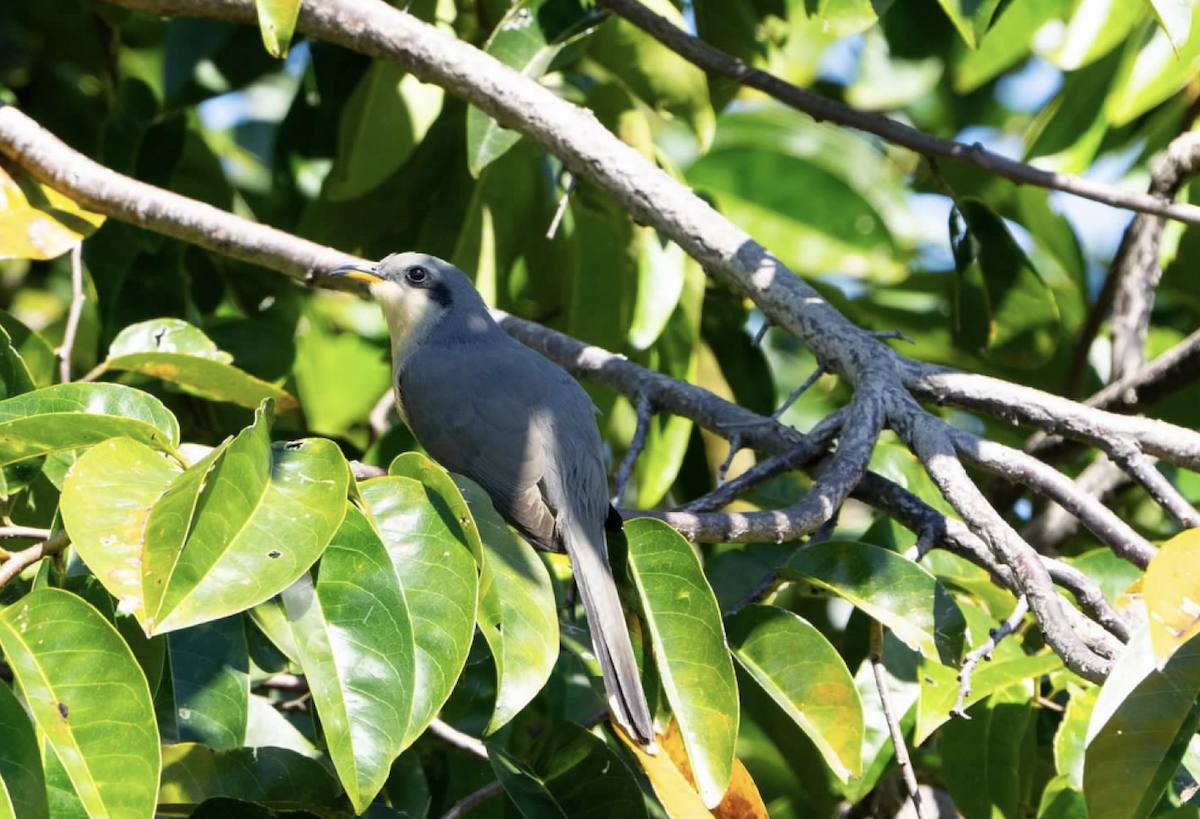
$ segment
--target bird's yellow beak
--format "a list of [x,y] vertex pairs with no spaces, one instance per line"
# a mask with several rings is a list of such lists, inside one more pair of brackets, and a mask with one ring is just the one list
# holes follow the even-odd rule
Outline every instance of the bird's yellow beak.
[[329,277],[342,277],[364,282],[370,284],[375,284],[386,280],[378,275],[377,267],[373,265],[365,265],[357,263],[342,264],[328,272]]

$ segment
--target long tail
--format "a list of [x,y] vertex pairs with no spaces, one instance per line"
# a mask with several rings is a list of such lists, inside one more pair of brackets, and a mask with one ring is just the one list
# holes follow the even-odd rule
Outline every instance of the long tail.
[[575,580],[584,604],[595,651],[600,663],[611,711],[623,728],[633,737],[646,744],[654,743],[654,735],[649,708],[641,685],[634,653],[607,554],[607,546],[601,526],[590,538],[576,522],[562,527],[562,536],[574,570]]

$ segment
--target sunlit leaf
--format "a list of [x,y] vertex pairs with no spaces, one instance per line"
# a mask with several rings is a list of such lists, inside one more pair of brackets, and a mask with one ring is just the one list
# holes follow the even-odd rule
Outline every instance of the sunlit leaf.
[[282,594],[300,658],[325,735],[332,762],[357,812],[363,813],[387,780],[391,765],[402,749],[414,695],[416,668],[414,632],[402,582],[380,536],[360,509],[352,506],[323,555],[315,583],[306,574]]
[[1146,0],[1147,4],[1151,7],[1160,25],[1167,35],[1176,51],[1182,48],[1190,36],[1193,10],[1191,0]]
[[189,815],[196,806],[210,798],[226,797],[255,802],[265,807],[292,808],[331,808],[338,793],[337,784],[321,763],[289,750],[278,748],[240,748],[227,751],[215,751],[198,744],[181,743],[162,747],[162,781],[158,796],[160,810]]
[[1049,55],[1058,67],[1065,71],[1074,71],[1100,58],[1128,40],[1135,26],[1145,15],[1145,0],[1081,0],[1075,5],[1060,44]]
[[980,40],[987,31],[993,15],[1000,4],[1000,0],[939,0],[939,3],[965,42],[972,48],[978,47]]
[[391,558],[396,576],[400,579],[412,624],[416,648],[416,681],[413,702],[401,746],[407,746],[425,730],[449,696],[465,664],[475,625],[479,582],[476,559],[438,508],[449,504],[435,504],[430,487],[405,477],[385,477],[365,482],[359,486],[370,516]]
[[868,615],[882,623],[903,642],[926,657],[956,667],[961,655],[965,625],[963,614],[942,585],[922,567],[889,550],[863,543],[831,540],[809,545],[799,551],[779,570],[783,577],[828,590],[844,598]]
[[1114,665],[1099,694],[1088,731],[1083,784],[1090,819],[1140,819],[1150,814],[1175,773],[1200,720],[1200,705],[1196,702],[1200,687],[1200,640],[1193,639],[1177,650],[1162,670],[1157,670],[1148,631],[1142,628],[1134,635]]
[[149,689],[139,666],[123,640],[105,618],[80,598],[56,588],[35,590],[0,613],[0,646],[38,728],[45,736],[66,771],[76,794],[91,816],[149,819],[154,813],[160,768],[159,743]]
[[1063,718],[1055,735],[1053,746],[1056,771],[1066,778],[1070,787],[1081,792],[1083,788],[1086,742],[1090,722],[1099,692],[1099,687],[1090,686],[1083,690],[1072,690],[1064,712]]
[[299,11],[301,0],[255,0],[258,16],[259,25],[264,45],[268,53],[277,58],[283,58],[287,56]]
[[1200,632],[1200,529],[1190,529],[1168,540],[1154,556],[1146,570],[1143,581],[1143,598],[1149,619],[1150,639],[1157,665],[1161,669],[1176,650]]
[[822,20],[831,32],[840,37],[852,35],[866,30],[878,22],[878,16],[884,14],[893,4],[894,0],[875,0],[865,3],[855,0],[820,0],[816,5],[816,16]]
[[1146,28],[1136,29],[1128,42],[1112,88],[1105,102],[1104,109],[1110,123],[1115,126],[1125,125],[1171,97],[1195,77],[1200,65],[1200,15],[1193,15],[1191,30],[1185,43],[1178,50],[1166,32],[1149,21],[1143,25],[1153,26],[1151,36],[1145,40]]
[[725,622],[735,657],[755,680],[812,740],[834,773],[842,780],[862,774],[863,709],[851,675],[836,650],[817,629],[793,613],[769,606],[753,605],[744,608]]
[[682,536],[661,521],[643,518],[627,522],[625,530],[629,546],[629,565],[641,598],[663,688],[675,714],[703,803],[713,808],[720,802],[732,776],[739,712],[736,680],[715,598],[692,547]]
[[[1010,659],[999,658],[978,665],[971,676],[970,693],[964,701],[965,708],[986,698],[996,691],[1010,687],[1025,680],[1034,679],[1062,668],[1062,661],[1056,654],[1046,654]],[[956,670],[931,662],[924,662],[921,667],[921,695],[913,744],[921,744],[939,727],[951,719],[950,711],[955,705],[961,685]]]
[[1067,0],[1014,0],[1001,10],[988,33],[974,50],[965,50],[955,62],[953,80],[955,92],[965,94],[975,90],[1010,68],[1030,52],[1035,35],[1043,25],[1061,15]]
[[45,782],[41,762],[38,739],[28,715],[6,684],[0,682],[0,736],[4,736],[4,742],[0,744],[0,818],[5,819],[49,819]]
[[91,235],[104,221],[105,217],[81,206],[51,187],[30,177],[21,169],[0,167],[0,259],[21,259],[44,260],[55,258],[70,250],[86,237]]

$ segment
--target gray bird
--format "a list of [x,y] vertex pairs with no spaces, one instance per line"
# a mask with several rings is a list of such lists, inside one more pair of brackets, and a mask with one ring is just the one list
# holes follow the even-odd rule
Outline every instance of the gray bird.
[[653,742],[652,723],[608,557],[605,528],[610,511],[601,440],[595,420],[596,409],[581,386],[561,368],[508,336],[496,323],[468,277],[456,267],[431,255],[410,252],[389,255],[377,265],[345,264],[329,273],[365,282],[381,307],[391,335],[394,392],[398,411],[420,443],[442,466],[481,484],[502,516],[535,546],[568,553],[591,630],[612,713],[629,734],[644,743]]

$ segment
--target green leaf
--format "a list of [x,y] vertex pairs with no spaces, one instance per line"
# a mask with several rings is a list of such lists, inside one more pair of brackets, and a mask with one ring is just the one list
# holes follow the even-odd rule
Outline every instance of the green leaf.
[[23,360],[33,380],[35,387],[49,387],[57,378],[57,357],[53,348],[40,333],[34,331],[5,311],[0,311],[0,325],[10,337],[13,347]]
[[878,17],[886,12],[893,4],[894,0],[872,0],[864,3],[859,0],[819,0],[816,9],[816,14],[825,24],[827,30],[839,37],[848,36],[862,32],[874,26],[878,21]]
[[625,531],[629,548],[629,566],[640,596],[662,686],[678,722],[698,790],[705,804],[713,808],[719,803],[731,779],[739,719],[737,684],[716,600],[691,545],[666,523],[641,517],[626,524]]
[[456,535],[475,555],[481,566],[479,601],[477,615],[479,629],[488,644],[496,666],[497,684],[496,704],[484,733],[493,733],[512,719],[545,685],[559,656],[558,620],[550,574],[534,550],[503,521],[484,490],[466,478],[449,473],[419,453],[404,453],[391,462],[389,474],[417,480],[428,488],[431,502],[444,505],[444,520],[458,523]]
[[1091,166],[1108,130],[1109,125],[1102,106],[1096,106],[1095,100],[1108,92],[1118,66],[1119,54],[1114,54],[1065,76],[1062,90],[1037,114],[1027,134],[1026,160],[1041,168],[1067,173],[1081,173]]
[[322,197],[335,202],[351,201],[373,191],[403,166],[441,112],[444,92],[439,86],[424,84],[402,67],[388,61],[377,61],[372,63],[348,99],[340,120],[336,155],[322,191]]
[[1072,691],[1061,722],[1055,736],[1053,746],[1056,772],[1067,778],[1068,785],[1075,790],[1082,792],[1083,788],[1086,742],[1088,729],[1100,689],[1092,685],[1085,689]]
[[[715,128],[715,117],[709,96],[706,77],[703,71],[665,46],[648,33],[620,17],[611,17],[595,30],[588,54],[651,108],[684,120],[695,134],[702,152],[711,144]],[[645,5],[677,26],[686,27],[680,13],[669,0],[647,0]]]
[[72,467],[63,487],[60,510],[75,550],[108,591],[121,602],[122,607],[143,622],[145,617],[142,593],[142,564],[146,521],[151,508],[170,483],[182,473],[182,468],[147,446],[127,438],[113,438],[84,453]]
[[245,746],[258,748],[273,747],[290,749],[310,758],[319,759],[324,755],[276,706],[275,701],[263,696],[252,694],[249,701]]
[[157,730],[147,682],[129,649],[109,622],[86,602],[63,590],[47,588],[34,591],[0,613],[0,645],[34,720],[66,770],[75,792],[92,817],[130,817],[149,819],[155,811],[155,795],[161,767]]
[[[697,36],[705,42],[722,51],[741,60],[748,65],[753,65],[766,56],[766,42],[760,40],[756,11],[749,0],[695,0],[692,5]],[[728,78],[708,74],[708,82],[713,108],[718,114],[741,90],[740,84]]]
[[1192,19],[1192,0],[1146,0],[1163,30],[1167,35],[1177,53],[1185,44],[1190,36]]
[[282,596],[333,764],[357,813],[363,813],[386,782],[392,762],[402,750],[414,698],[416,667],[414,630],[402,582],[381,538],[362,511],[350,505],[342,524],[323,555],[315,582],[305,574]]
[[46,788],[37,735],[28,715],[6,684],[0,682],[0,736],[4,736],[4,742],[0,744],[0,816],[4,819],[49,819]]
[[[955,212],[951,213],[951,240],[954,250],[957,280],[964,295],[955,301],[956,327],[960,328],[960,344],[967,348],[982,342],[984,356],[1002,366],[1031,369],[1043,366],[1056,351],[1060,334],[1060,316],[1053,293],[1016,242],[999,216],[980,200],[972,198],[959,199],[957,212],[965,222],[966,233],[957,233]],[[978,328],[973,326],[975,313],[967,307],[969,303],[981,308],[985,323],[985,337],[977,340]]]
[[198,744],[182,743],[163,746],[162,782],[158,797],[160,811],[186,815],[205,800],[216,797],[234,798],[257,803],[269,808],[331,808],[338,793],[336,782],[319,762],[292,751],[280,748],[241,748],[224,751],[216,751]]
[[70,383],[53,386],[0,401],[0,466],[9,466],[56,452],[86,448],[113,437],[126,437],[164,451],[173,451],[179,440],[179,427],[175,417],[155,398],[136,389],[114,384],[86,384]]
[[241,615],[235,615],[167,634],[168,658],[166,669],[170,676],[170,689],[179,742],[200,742],[216,751],[236,748],[245,744],[250,692],[248,649]]
[[1147,21],[1141,29],[1136,30],[1127,45],[1115,81],[1103,108],[1110,123],[1115,126],[1125,125],[1173,96],[1195,77],[1200,65],[1200,15],[1194,15],[1187,42],[1177,51],[1166,32]]
[[544,782],[525,764],[501,747],[492,743],[487,744],[488,757],[497,778],[510,798],[526,819],[568,819],[568,815],[557,803]]
[[0,327],[0,401],[33,390],[34,386],[33,380],[27,367],[20,354],[14,346],[12,339],[6,330]]
[[1034,36],[1044,24],[1062,16],[1066,0],[1012,0],[1000,13],[988,33],[974,50],[963,50],[954,64],[953,89],[960,94],[970,93],[1009,69],[1030,52]]
[[1066,776],[1060,775],[1049,781],[1043,791],[1037,813],[1037,819],[1087,819],[1087,813],[1085,801],[1082,793],[1071,785]]
[[49,185],[34,179],[19,168],[0,168],[0,259],[49,260],[64,254],[93,233],[106,220],[103,215],[93,212],[76,203]]
[[393,562],[396,575],[401,579],[416,642],[416,689],[401,746],[408,746],[425,730],[449,696],[465,664],[475,627],[479,580],[475,558],[440,511],[450,505],[444,501],[435,504],[429,496],[434,490],[409,478],[387,477],[367,481],[360,486],[362,497]]
[[863,725],[863,708],[850,673],[836,650],[821,633],[804,619],[785,610],[763,605],[752,605],[744,608],[725,622],[735,657],[755,680],[812,740],[833,772],[843,781],[862,775]]
[[781,576],[828,590],[842,597],[885,626],[909,647],[945,665],[957,666],[962,652],[965,624],[962,612],[943,586],[922,567],[889,550],[859,542],[830,540],[810,545],[799,550],[780,571]]
[[[1011,659],[998,658],[978,665],[971,676],[970,693],[964,701],[964,707],[968,707],[997,691],[1030,679],[1034,679],[1063,668],[1061,659],[1052,653]],[[950,711],[956,703],[960,685],[956,671],[936,663],[924,662],[921,667],[921,694],[913,743],[919,745],[941,726],[951,719]]]
[[271,56],[282,59],[287,56],[299,12],[300,0],[255,0],[260,30],[265,48]]
[[1074,71],[1106,55],[1119,45],[1127,41],[1135,25],[1142,20],[1145,14],[1145,0],[1081,0],[1075,7],[1068,22],[1061,44],[1050,56],[1057,66],[1064,71]]
[[217,349],[216,345],[197,328],[181,320],[167,318],[138,323],[125,328],[115,339],[103,364],[105,371],[128,371],[158,378],[181,386],[189,392],[214,401],[225,401],[249,408],[256,408],[267,398],[275,399],[278,412],[284,412],[297,407],[297,400],[284,390],[268,382],[261,380],[230,364],[232,356]]
[[972,48],[977,48],[983,35],[987,32],[993,16],[1001,0],[937,0],[965,42]]
[[[568,43],[583,36],[604,19],[605,14],[579,0],[521,0],[509,8],[490,36],[484,48],[487,53],[527,78],[536,81],[546,72],[554,58]],[[506,152],[519,141],[521,134],[503,127],[481,110],[470,106],[467,116],[467,148],[468,166],[472,176],[478,178],[483,169]]]
[[989,700],[970,709],[970,720],[956,719],[943,726],[940,744],[946,783],[956,806],[965,819],[991,819],[995,816],[1014,817],[1021,815],[1025,779],[1028,775],[1034,749],[1028,733],[1033,726],[1031,692],[1026,685],[1018,685],[993,694]]
[[1200,687],[1200,638],[1194,638],[1175,652],[1162,671],[1156,670],[1148,629],[1142,628],[1125,647],[1101,689],[1089,726],[1083,784],[1090,819],[1141,819],[1151,813],[1178,768],[1190,739],[1200,723],[1200,705],[1196,702]]
[[327,439],[311,439],[271,445],[267,403],[256,413],[254,423],[178,477],[155,504],[147,519],[143,564],[144,625],[149,633],[161,633],[212,620],[253,607],[285,589],[315,562],[342,521],[350,476],[348,466],[337,445]]
[[652,240],[646,242],[638,266],[637,298],[629,331],[629,343],[637,350],[646,350],[660,337],[679,303],[684,290],[687,261],[686,255],[680,247],[672,242],[662,243]]

